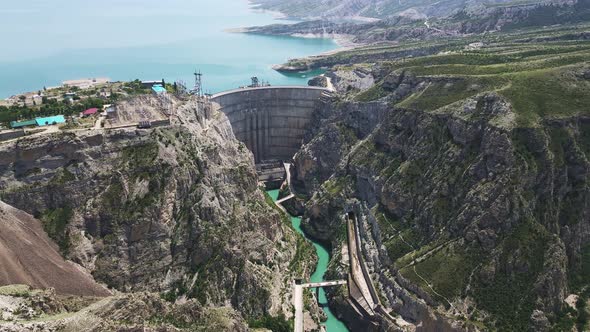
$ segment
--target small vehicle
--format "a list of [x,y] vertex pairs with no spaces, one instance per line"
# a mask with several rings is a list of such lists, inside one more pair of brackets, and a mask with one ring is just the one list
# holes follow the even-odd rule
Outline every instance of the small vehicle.
[[150,121],[140,121],[137,126],[138,129],[148,129],[152,127],[152,125]]

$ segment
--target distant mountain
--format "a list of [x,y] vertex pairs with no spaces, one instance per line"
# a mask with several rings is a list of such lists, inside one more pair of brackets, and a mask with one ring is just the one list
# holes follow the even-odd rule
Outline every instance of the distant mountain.
[[265,9],[279,11],[290,17],[305,19],[347,19],[354,18],[358,19],[365,18],[381,19],[402,16],[418,19],[433,17],[442,17],[451,16],[463,11],[470,12],[482,12],[503,7],[525,6],[568,5],[574,4],[578,0],[547,0],[543,1],[527,0],[255,0],[254,3]]
[[[359,5],[364,1],[368,4],[369,0],[358,0],[355,8],[365,8],[361,10],[352,11],[350,6],[345,7],[346,1],[329,10],[321,10],[326,16],[315,20],[310,16],[302,22],[294,24],[278,24],[244,29],[245,32],[276,35],[309,36],[317,36],[330,37],[338,35],[350,36],[350,40],[359,44],[424,40],[461,36],[491,32],[516,30],[523,28],[544,27],[558,25],[576,24],[590,21],[590,0],[549,1],[534,3],[529,1],[509,2],[502,0],[493,3],[476,0],[461,1],[457,0],[444,0],[435,4],[410,7],[412,3],[417,4],[426,2],[414,1],[402,2],[403,7],[397,2],[389,7],[389,11],[382,10],[378,11],[383,18],[363,23],[347,21],[344,18],[358,18],[369,13],[369,8],[374,8],[378,2],[383,10],[385,2],[393,0],[374,0],[364,7]],[[277,5],[281,3],[293,5],[285,10],[292,14],[296,2],[303,6],[308,0],[262,0]],[[328,5],[327,1],[308,4],[308,13],[315,13],[313,9]],[[342,16],[328,16],[337,14]]]

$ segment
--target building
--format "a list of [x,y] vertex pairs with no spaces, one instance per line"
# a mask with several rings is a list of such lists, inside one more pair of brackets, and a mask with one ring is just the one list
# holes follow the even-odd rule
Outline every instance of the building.
[[106,117],[109,119],[115,118],[116,114],[116,108],[114,106],[110,106],[105,109]]
[[157,95],[164,94],[168,91],[164,88],[165,87],[159,84],[155,84],[157,85],[152,86],[152,91]]
[[76,98],[77,94],[74,92],[69,92],[64,94],[64,100],[67,100],[71,102]]
[[82,112],[81,113],[81,117],[86,117],[97,114],[99,110],[97,109],[99,108],[91,108],[86,110]]
[[27,121],[12,121],[10,124],[11,128],[15,129],[17,128],[21,128],[33,126],[36,126],[37,124],[35,120],[29,120]]
[[40,118],[36,118],[35,120],[36,124],[40,127],[49,125],[53,125],[63,123],[67,122],[66,121],[63,115],[56,115],[58,116],[53,116]]
[[143,88],[151,88],[156,85],[158,85],[165,86],[165,82],[163,78],[161,81],[152,81],[150,80],[146,81],[142,81],[141,84]]

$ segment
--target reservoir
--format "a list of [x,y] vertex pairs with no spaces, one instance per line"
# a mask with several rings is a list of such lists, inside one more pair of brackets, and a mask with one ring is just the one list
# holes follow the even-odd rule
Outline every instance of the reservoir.
[[231,33],[226,30],[243,27],[289,22],[277,19],[272,13],[253,10],[246,0],[62,0],[13,0],[3,2],[0,12],[0,25],[2,50],[0,57],[0,99],[27,91],[35,91],[47,87],[60,85],[63,80],[93,77],[107,77],[114,81],[139,79],[146,80],[184,80],[191,89],[194,80],[192,73],[197,69],[203,73],[203,84],[206,92],[216,92],[250,84],[250,77],[255,76],[274,85],[305,85],[310,74],[283,75],[272,70],[271,65],[282,63],[289,59],[317,54],[335,49],[337,45],[332,40],[266,36]]
[[[328,267],[330,256],[328,250],[322,245],[314,241],[306,236],[301,227],[301,218],[292,216],[290,215],[292,227],[302,236],[309,240],[313,245],[316,251],[318,258],[317,266],[313,274],[311,275],[310,282],[319,282],[324,281],[324,275]],[[327,332],[345,332],[349,331],[345,325],[339,320],[336,317],[330,310],[324,289],[320,287],[318,301],[320,306],[328,318],[323,324],[326,328]],[[266,191],[275,202],[278,199],[279,189]],[[313,288],[312,291],[316,291]]]

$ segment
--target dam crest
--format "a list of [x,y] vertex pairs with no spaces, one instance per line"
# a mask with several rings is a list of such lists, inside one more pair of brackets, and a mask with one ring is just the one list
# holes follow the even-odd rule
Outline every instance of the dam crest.
[[253,153],[256,164],[262,164],[268,161],[289,161],[302,146],[303,140],[315,112],[323,108],[331,97],[332,91],[326,88],[302,86],[266,86],[262,87],[244,88],[222,92],[212,96],[211,101],[218,106],[220,111],[226,114],[231,124],[235,137],[246,145],[249,150]]

